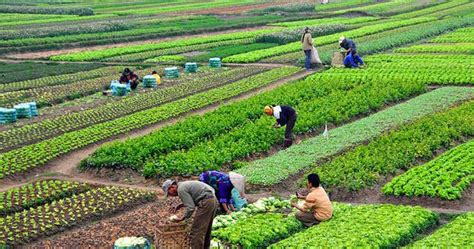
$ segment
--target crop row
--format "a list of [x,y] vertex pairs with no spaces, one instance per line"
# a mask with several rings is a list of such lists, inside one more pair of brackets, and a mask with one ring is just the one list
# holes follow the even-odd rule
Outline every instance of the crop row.
[[360,5],[371,4],[375,3],[378,1],[370,0],[345,0],[347,1],[331,2],[331,4],[322,5],[316,5],[315,9],[318,12],[328,11],[333,10],[351,8],[356,7]]
[[420,10],[399,14],[392,17],[394,18],[407,19],[425,15],[428,14],[436,13],[443,10],[448,9],[465,4],[470,2],[470,0],[458,0],[454,1],[450,1],[443,3],[437,5],[432,7],[426,8],[424,8]]
[[[237,171],[247,177],[249,183],[261,185],[271,185],[276,184],[286,179],[290,176],[310,167],[314,164],[323,159],[335,155],[348,148],[357,145],[381,135],[384,131],[413,121],[419,118],[447,108],[461,101],[469,100],[474,92],[469,88],[446,87],[427,93],[401,104],[394,106],[365,118],[329,131],[329,139],[321,135],[306,140],[299,144],[277,153],[269,157],[251,162]],[[321,81],[315,79],[316,83]]]
[[215,17],[205,16],[195,17],[184,20],[173,20],[163,21],[160,25],[153,23],[137,24],[138,26],[145,25],[144,27],[136,27],[132,29],[110,32],[86,33],[75,35],[35,38],[29,38],[0,41],[1,51],[30,50],[28,51],[50,48],[64,48],[64,46],[75,46],[80,45],[85,46],[125,42],[127,41],[148,40],[155,38],[176,36],[186,34],[193,34],[209,32],[214,32],[233,28],[252,27],[290,18],[291,17],[283,17],[275,15],[267,15],[263,16],[258,16],[235,19],[223,19]]
[[448,16],[457,17],[464,17],[468,18],[468,16],[473,14],[472,10],[474,7],[474,2],[470,1],[472,2],[468,3],[451,8],[432,13],[426,16],[431,16],[435,17],[440,18]]
[[68,198],[58,200],[48,204],[3,217],[0,217],[0,244],[13,245],[23,244],[44,236],[53,234],[86,221],[97,219],[132,206],[138,205],[154,198],[152,193],[123,188],[113,187],[101,187],[87,192],[74,195]]
[[221,101],[254,89],[267,85],[280,78],[288,76],[300,70],[300,69],[292,67],[282,67],[265,72],[254,77],[249,78],[201,93],[195,94],[191,96],[150,109],[119,118],[106,122],[98,124],[76,131],[63,134],[63,135],[7,152],[0,155],[0,178],[44,165],[49,161],[61,155],[71,151],[116,135],[159,122],[167,119],[205,106],[216,102]]
[[56,118],[44,120],[44,121],[0,132],[0,150],[10,149],[21,145],[28,144],[70,131],[134,113],[140,111],[148,109],[173,100],[215,87],[221,86],[236,81],[241,78],[249,76],[264,71],[264,68],[258,67],[240,68],[228,70],[209,75],[204,74],[200,77],[189,80],[183,82],[169,87],[159,88],[157,90],[124,98],[89,110],[63,115]]
[[422,118],[411,124],[404,125],[398,129],[388,133],[372,141],[367,145],[362,145],[314,169],[320,176],[323,181],[325,186],[329,188],[337,188],[349,191],[356,191],[375,184],[379,181],[381,176],[393,175],[399,170],[404,169],[408,169],[416,165],[417,160],[432,158],[436,151],[450,146],[454,142],[462,140],[463,137],[469,137],[474,135],[474,102],[471,101],[460,106],[441,113]]
[[115,73],[118,73],[120,69],[117,67],[106,67],[88,71],[79,72],[75,73],[58,75],[45,77],[23,81],[18,82],[14,82],[6,84],[0,84],[0,92],[6,92],[15,91],[48,86],[58,85],[71,83],[80,81],[99,77]]
[[446,225],[437,230],[432,234],[420,240],[409,246],[409,248],[468,248],[474,246],[474,230],[472,229],[474,226],[474,212],[468,212],[457,217],[452,221]]
[[250,38],[254,37],[261,34],[274,32],[282,28],[271,28],[269,29],[257,30],[253,31],[239,32],[204,37],[200,37],[157,43],[150,43],[130,46],[88,51],[59,55],[50,57],[51,60],[80,61],[100,60],[105,58],[127,54],[130,54],[154,50],[173,48],[201,44],[212,42]]
[[[272,33],[268,34],[259,35],[256,39],[257,42],[264,43],[266,42],[271,43],[285,44],[301,40],[301,28],[295,28],[291,29],[285,29],[279,32]],[[326,25],[310,26],[307,27],[310,28],[312,37],[318,37],[335,33],[343,31],[348,29],[347,25],[337,24],[324,24]]]
[[0,62],[0,73],[2,74],[2,78],[0,80],[0,84],[23,81],[38,78],[56,75],[67,74],[84,71],[88,71],[102,67],[102,65],[91,63],[64,64],[54,63],[43,63],[29,62],[7,63]]
[[218,48],[226,46],[236,46],[244,44],[252,44],[255,42],[255,38],[247,38],[243,39],[239,39],[224,41],[211,42],[202,44],[185,46],[173,48],[156,50],[130,54],[111,57],[105,59],[102,61],[111,61],[130,62],[143,61],[147,59],[165,55],[180,54],[188,52],[204,50],[211,48]]
[[297,220],[294,216],[290,216],[286,217],[286,215],[275,213],[267,213],[265,214],[258,214],[240,221],[233,225],[218,230],[212,233],[213,237],[234,246],[239,246],[242,248],[264,248],[275,242],[286,238],[303,229],[303,224]]
[[403,195],[408,196],[419,196],[440,197],[444,199],[452,200],[461,198],[463,191],[470,187],[473,180],[474,182],[474,141],[470,141],[451,150],[426,164],[410,169],[405,173],[392,179],[390,182],[383,187],[383,192],[388,195],[392,195],[399,196]]
[[98,22],[78,23],[71,25],[59,25],[42,27],[33,26],[35,27],[25,27],[20,30],[0,30],[0,39],[4,41],[10,40],[30,38],[54,37],[56,36],[71,35],[85,33],[101,33],[112,32],[130,29],[132,26],[122,21],[96,21]]
[[[109,74],[111,75],[97,78],[80,81],[64,85],[45,86],[43,87],[4,93],[0,93],[0,105],[6,107],[10,107],[21,102],[35,101],[39,107],[49,105],[56,103],[62,102],[67,99],[73,99],[103,90],[110,85],[110,81],[119,79],[119,74]],[[151,72],[148,70],[135,71],[139,75],[144,75]]]
[[[341,35],[344,35],[348,37],[355,38],[380,32],[405,26],[413,25],[434,20],[431,18],[414,18],[414,19],[398,21],[400,20],[366,26],[360,28],[326,36],[314,38],[314,43],[318,46],[334,43],[336,43]],[[298,41],[284,45],[267,49],[260,50],[236,55],[224,58],[224,62],[249,63],[258,61],[268,57],[299,51],[301,50],[301,42]]]
[[54,7],[55,8],[49,7],[32,6],[24,5],[0,5],[0,13],[17,13],[40,14],[44,14],[67,15],[76,15],[85,16],[94,15],[94,11],[90,8],[71,8],[73,7],[68,8]]
[[252,44],[232,45],[226,46],[214,47],[210,49],[206,49],[203,54],[187,57],[186,57],[188,61],[200,61],[207,62],[211,58],[222,58],[233,55],[261,49],[269,48],[271,47],[278,46],[278,44],[272,43],[250,43]]
[[333,24],[351,25],[354,24],[369,23],[369,22],[378,20],[377,18],[373,17],[365,17],[349,18],[345,18],[336,17],[332,18],[312,19],[307,20],[287,22],[280,22],[272,24],[270,25],[275,26],[279,26],[289,28],[299,28],[309,26],[315,26]]
[[394,52],[407,53],[444,53],[465,54],[474,54],[474,43],[466,43],[444,44],[438,44],[428,43],[430,44],[416,45],[398,49]]
[[439,43],[474,43],[474,28],[470,27],[471,28],[467,28],[459,29],[457,30],[438,37],[430,41],[430,42]]
[[71,195],[81,193],[90,190],[90,186],[83,183],[65,181],[55,180],[45,180],[31,183],[10,189],[5,192],[0,192],[0,215],[2,215],[17,212],[47,203],[56,200],[71,196]]
[[382,15],[386,16],[401,13],[405,13],[422,8],[428,7],[437,3],[432,1],[428,2],[413,0],[404,0],[402,1],[392,1],[380,3],[372,5],[365,6],[332,12],[334,14],[343,14],[353,12],[362,12],[371,15]]
[[[411,82],[399,82],[390,84],[389,81],[378,81],[352,82],[348,84],[334,84],[318,81],[308,80],[305,85],[314,86],[318,94],[306,101],[302,100],[291,105],[298,111],[298,121],[293,132],[300,133],[310,132],[321,127],[325,122],[342,123],[358,115],[379,109],[384,103],[401,100],[424,91],[424,84],[415,84]],[[229,132],[218,136],[213,139],[195,145],[187,151],[177,151],[158,157],[146,163],[144,172],[146,176],[175,174],[178,173],[187,175],[210,169],[218,169],[225,164],[248,156],[257,153],[269,150],[272,146],[282,142],[284,129],[269,129],[274,121],[263,115],[258,119],[252,121],[248,120]],[[294,87],[293,91],[308,91],[308,87],[300,88]],[[320,89],[315,82],[325,84]],[[324,96],[317,96],[324,91]],[[282,98],[275,94],[276,98]],[[261,103],[262,107],[266,103]],[[334,89],[326,89],[332,87]]]
[[438,221],[437,215],[431,211],[420,207],[402,206],[389,205],[385,204],[373,205],[361,205],[353,206],[346,204],[338,204],[339,207],[334,212],[333,218],[327,221],[311,227],[288,238],[270,246],[269,248],[293,248],[296,244],[298,248],[311,248],[322,245],[328,248],[395,248],[405,244],[414,238],[416,234],[423,232]]

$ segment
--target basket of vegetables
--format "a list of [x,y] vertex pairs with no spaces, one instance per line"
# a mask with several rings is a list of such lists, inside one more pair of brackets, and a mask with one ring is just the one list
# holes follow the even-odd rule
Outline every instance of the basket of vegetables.
[[181,222],[177,223],[168,222],[159,225],[155,234],[155,244],[156,248],[190,248],[190,244],[189,235],[190,228],[189,223],[185,222]]

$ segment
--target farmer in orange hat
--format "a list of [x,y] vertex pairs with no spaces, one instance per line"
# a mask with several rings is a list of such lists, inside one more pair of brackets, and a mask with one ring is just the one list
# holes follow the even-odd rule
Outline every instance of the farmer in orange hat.
[[293,138],[292,131],[295,125],[297,118],[297,113],[292,107],[288,106],[276,106],[270,105],[264,107],[264,113],[270,116],[272,115],[276,118],[276,122],[273,127],[275,128],[279,128],[286,125],[285,136],[284,147],[286,148],[291,146],[293,142]]

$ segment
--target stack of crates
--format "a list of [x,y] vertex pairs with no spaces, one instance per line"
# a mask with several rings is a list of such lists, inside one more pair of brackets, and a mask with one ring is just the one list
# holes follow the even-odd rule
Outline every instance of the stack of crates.
[[185,71],[188,73],[196,73],[198,68],[198,67],[197,63],[193,62],[187,62],[189,63],[185,63]]
[[39,113],[38,112],[37,106],[36,102],[30,102],[26,104],[30,105],[30,108],[32,116],[38,116]]
[[170,68],[165,68],[165,77],[168,78],[178,78],[179,76],[179,71],[177,67],[168,67]]
[[120,84],[115,87],[115,91],[113,91],[113,95],[116,96],[123,96],[127,95],[128,92],[127,87],[127,86],[123,84]]
[[29,104],[26,104],[22,103],[24,104],[19,104],[14,106],[15,111],[16,109],[16,114],[17,118],[31,118],[32,116],[31,108]]
[[0,124],[5,124],[12,123],[16,122],[16,110],[14,109],[0,108]]
[[209,61],[209,67],[217,68],[221,67],[222,63],[221,64],[221,59],[219,58],[210,58]]
[[152,75],[147,75],[143,77],[143,87],[146,88],[156,88],[157,86],[157,82],[156,78]]

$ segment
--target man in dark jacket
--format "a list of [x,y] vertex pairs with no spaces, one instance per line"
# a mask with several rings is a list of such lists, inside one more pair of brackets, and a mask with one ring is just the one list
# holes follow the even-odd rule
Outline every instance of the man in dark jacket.
[[291,107],[287,106],[275,106],[271,105],[265,107],[264,110],[265,114],[269,115],[273,115],[276,119],[275,128],[279,128],[286,125],[284,147],[286,148],[291,146],[293,142],[292,131],[295,125],[297,118],[297,114],[295,110]]
[[126,84],[130,82],[130,86],[132,90],[135,90],[139,84],[138,77],[135,73],[128,68],[125,68],[119,80],[120,83],[122,84]]
[[364,63],[359,55],[358,55],[356,46],[355,42],[350,39],[348,39],[344,37],[340,37],[339,41],[340,47],[345,49],[347,53],[345,58],[344,60],[344,64],[345,66],[350,68],[355,67],[359,67],[359,64],[364,66]]

